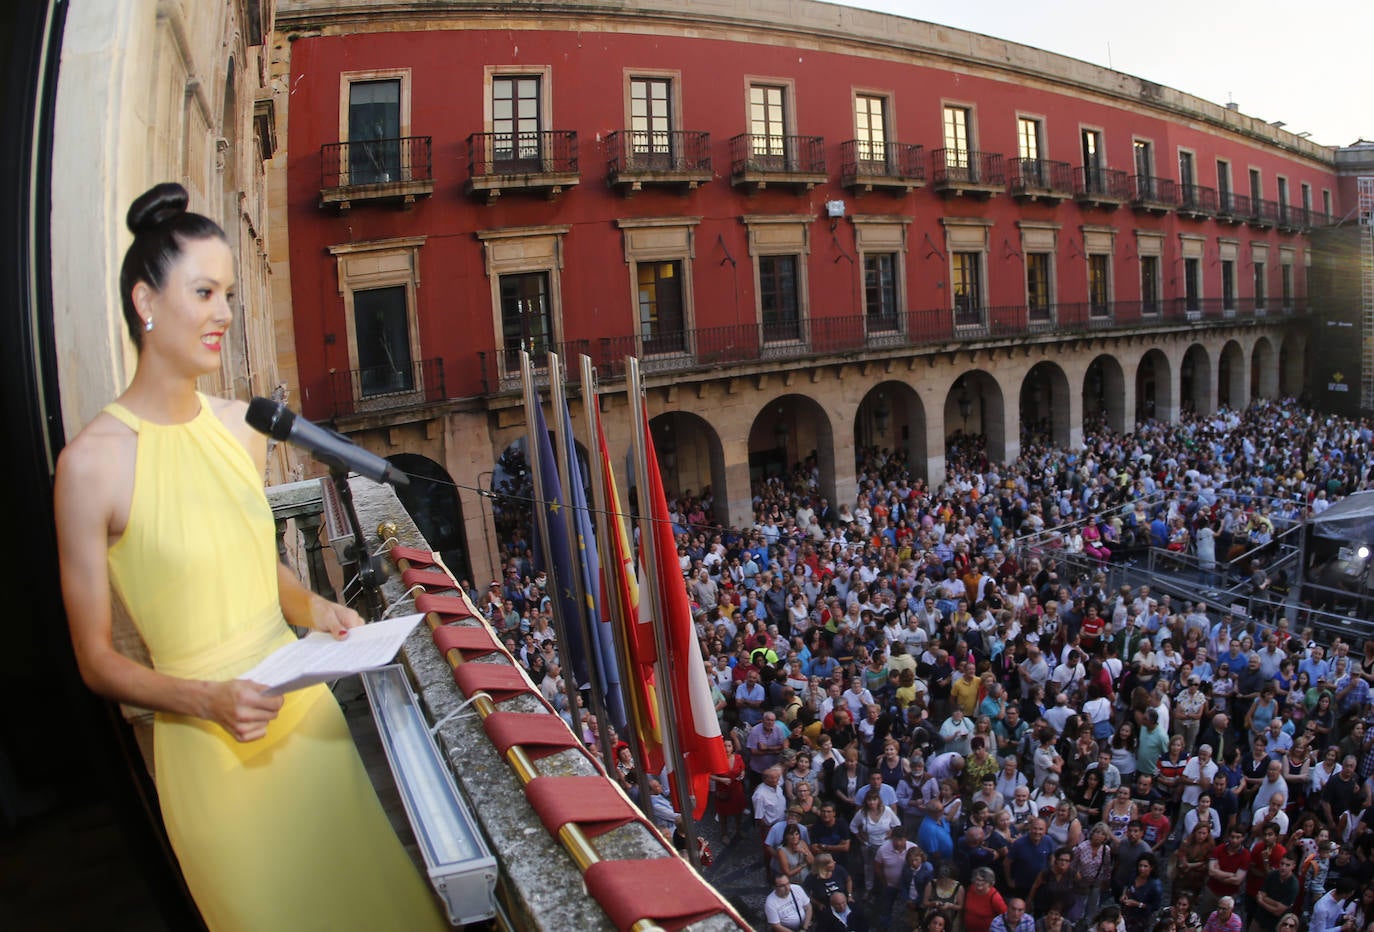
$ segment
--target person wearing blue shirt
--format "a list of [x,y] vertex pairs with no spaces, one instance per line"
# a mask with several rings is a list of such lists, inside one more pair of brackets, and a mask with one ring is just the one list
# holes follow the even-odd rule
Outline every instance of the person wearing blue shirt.
[[876,767],[870,772],[868,784],[858,789],[854,797],[856,807],[862,808],[866,796],[872,792],[877,792],[886,806],[896,811],[898,797],[896,789],[884,781],[882,771]]
[[1309,656],[1300,662],[1297,669],[1299,673],[1308,672],[1309,682],[1315,684],[1321,679],[1330,676],[1330,662],[1324,659],[1324,649],[1319,646],[1313,646]]
[[954,846],[951,825],[939,800],[935,799],[927,803],[926,816],[922,821],[917,834],[917,843],[930,860],[937,863],[952,860],[954,852]]
[[838,661],[823,649],[820,655],[811,659],[807,675],[819,677],[823,680],[828,680],[839,665]]
[[1003,862],[1005,877],[1013,895],[1024,899],[1028,894],[1035,880],[1048,865],[1057,843],[1047,836],[1047,822],[1039,817],[1030,820],[1028,831],[1012,843]]

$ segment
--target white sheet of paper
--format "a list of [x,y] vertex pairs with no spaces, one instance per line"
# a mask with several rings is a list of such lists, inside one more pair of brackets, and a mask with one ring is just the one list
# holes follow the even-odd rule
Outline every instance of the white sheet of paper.
[[266,686],[268,695],[277,695],[378,667],[391,663],[407,637],[424,616],[419,613],[367,624],[350,629],[347,638],[339,640],[324,632],[314,632],[277,650],[252,669],[238,677]]

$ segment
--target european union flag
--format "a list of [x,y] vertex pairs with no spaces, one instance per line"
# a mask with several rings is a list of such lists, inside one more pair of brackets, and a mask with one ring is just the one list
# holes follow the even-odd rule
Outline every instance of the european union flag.
[[574,442],[570,414],[565,404],[562,411],[562,436],[569,438],[570,488],[569,496],[577,548],[576,556],[582,576],[582,585],[586,600],[585,610],[593,632],[592,646],[599,682],[604,690],[606,712],[619,732],[625,731],[627,717],[621,687],[621,678],[609,615],[604,605],[597,602],[602,593],[599,557],[583,481],[583,469]]
[[540,539],[536,554],[539,558],[538,563],[549,571],[551,591],[547,593],[555,605],[567,643],[559,645],[558,654],[564,665],[564,674],[571,692],[588,684],[588,654],[582,627],[583,614],[575,597],[574,580],[580,571],[574,561],[568,545],[568,514],[553,449],[541,406],[536,403],[533,407],[533,430],[529,440],[533,455],[537,456],[541,486],[535,506],[542,509],[547,531],[547,541]]

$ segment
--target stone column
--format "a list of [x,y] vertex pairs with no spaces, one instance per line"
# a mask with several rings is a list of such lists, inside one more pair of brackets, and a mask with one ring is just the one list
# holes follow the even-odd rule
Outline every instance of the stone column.
[[716,492],[716,501],[725,505],[725,514],[717,516],[724,519],[727,526],[744,527],[752,525],[754,519],[753,514],[749,467],[748,435],[746,431],[743,435],[729,441],[722,438],[722,452],[724,461],[725,489]]
[[[1071,382],[1068,393],[1067,415],[1068,419],[1067,444],[1070,449],[1076,449],[1082,446],[1084,410],[1083,395],[1081,388],[1075,389]],[[1058,411],[1051,411],[1052,420],[1056,420],[1063,415]],[[1077,385],[1082,386],[1082,379],[1078,378]]]

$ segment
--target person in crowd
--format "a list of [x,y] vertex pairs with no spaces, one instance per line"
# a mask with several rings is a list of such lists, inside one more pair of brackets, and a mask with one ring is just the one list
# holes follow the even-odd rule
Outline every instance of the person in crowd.
[[812,927],[814,911],[811,899],[803,890],[794,887],[788,874],[780,871],[773,876],[772,889],[764,901],[764,915],[769,932],[798,932]]

